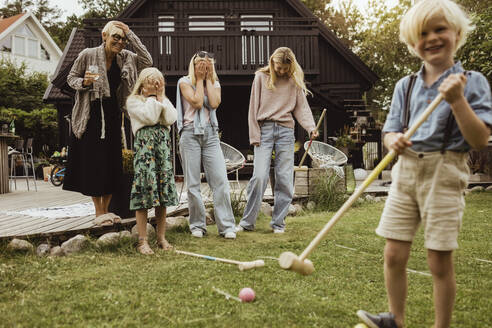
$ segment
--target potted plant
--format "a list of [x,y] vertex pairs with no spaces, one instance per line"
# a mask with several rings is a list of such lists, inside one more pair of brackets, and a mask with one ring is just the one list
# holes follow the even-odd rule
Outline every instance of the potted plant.
[[122,161],[123,173],[120,185],[117,190],[113,195],[109,207],[109,211],[118,215],[122,218],[129,218],[135,216],[135,211],[130,210],[130,198],[133,181],[134,174],[133,159],[134,154],[132,150],[126,149],[122,149]]
[[355,140],[351,138],[350,134],[342,134],[337,137],[335,145],[336,149],[337,148],[343,152],[347,155],[348,155],[348,151],[355,146]]

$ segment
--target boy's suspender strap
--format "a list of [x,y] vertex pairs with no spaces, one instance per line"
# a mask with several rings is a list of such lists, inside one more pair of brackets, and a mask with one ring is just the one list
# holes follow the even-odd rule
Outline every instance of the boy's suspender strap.
[[[454,116],[452,112],[452,110],[451,109],[448,117],[447,122],[445,129],[443,142],[441,150],[441,153],[444,154],[446,150],[446,147],[448,143],[451,136],[452,129],[454,125],[454,120],[455,122]],[[465,71],[462,73],[466,76],[468,72],[466,71]]]
[[410,102],[411,94],[418,74],[414,73],[410,75],[409,80],[404,99],[403,123],[403,132],[407,131],[410,118]]

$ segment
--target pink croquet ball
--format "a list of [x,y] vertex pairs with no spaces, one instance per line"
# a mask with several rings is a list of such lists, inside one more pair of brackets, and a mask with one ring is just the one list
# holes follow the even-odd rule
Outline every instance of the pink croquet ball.
[[250,302],[254,300],[255,298],[255,293],[253,289],[248,287],[244,287],[246,288],[242,288],[239,293],[239,298],[240,298],[242,302]]

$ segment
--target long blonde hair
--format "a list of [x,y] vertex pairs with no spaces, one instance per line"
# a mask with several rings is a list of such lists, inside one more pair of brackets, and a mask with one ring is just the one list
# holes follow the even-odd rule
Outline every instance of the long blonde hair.
[[267,88],[271,90],[275,90],[275,83],[277,79],[276,73],[274,69],[274,62],[276,62],[289,65],[289,77],[292,77],[294,80],[296,85],[303,90],[304,94],[308,94],[312,95],[311,91],[307,89],[304,79],[304,73],[301,67],[298,63],[296,59],[295,55],[291,49],[287,47],[278,47],[273,53],[270,57],[268,66],[265,66],[257,71],[263,72],[269,74],[269,78]]
[[143,84],[149,79],[161,79],[164,83],[162,94],[161,96],[165,99],[165,80],[163,74],[157,68],[153,67],[149,67],[142,70],[139,75],[137,81],[133,90],[129,97],[144,97],[141,95],[142,87],[143,89]]
[[[192,57],[189,64],[188,72],[188,76],[187,76],[191,81],[192,85],[196,86],[195,68],[194,70],[194,68],[195,64],[202,60],[207,60],[206,58],[202,58],[198,56],[198,52],[192,56]],[[211,60],[213,69],[212,84],[214,84],[218,79],[218,77],[216,73],[215,66],[215,61],[213,58],[207,57],[210,62]]]

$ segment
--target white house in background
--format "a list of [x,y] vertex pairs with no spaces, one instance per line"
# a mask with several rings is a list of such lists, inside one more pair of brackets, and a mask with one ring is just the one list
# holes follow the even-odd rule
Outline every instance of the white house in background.
[[25,63],[29,72],[45,72],[50,77],[55,71],[58,63],[63,53],[38,20],[30,11],[10,17],[0,19],[0,57],[11,60],[15,63],[19,65],[23,62]]

